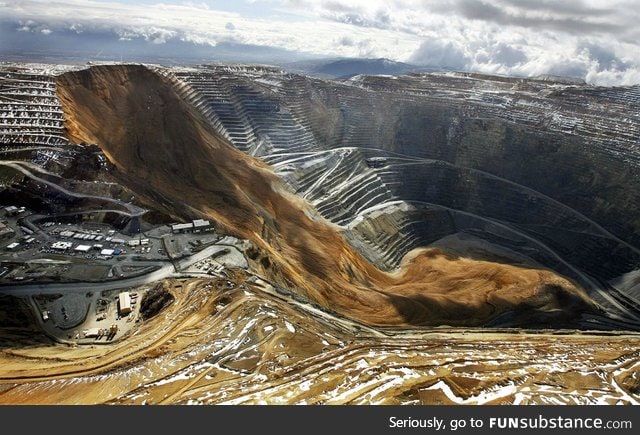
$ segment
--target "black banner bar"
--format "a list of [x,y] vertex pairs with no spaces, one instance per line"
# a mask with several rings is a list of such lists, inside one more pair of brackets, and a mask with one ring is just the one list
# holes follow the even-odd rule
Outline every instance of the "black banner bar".
[[203,434],[274,434],[281,435],[318,433],[328,435],[347,433],[352,434],[501,434],[636,434],[640,428],[640,408],[635,406],[362,406],[5,406],[0,408],[0,418],[7,433],[47,434],[54,433],[93,435],[98,434],[147,434],[151,435],[192,433]]

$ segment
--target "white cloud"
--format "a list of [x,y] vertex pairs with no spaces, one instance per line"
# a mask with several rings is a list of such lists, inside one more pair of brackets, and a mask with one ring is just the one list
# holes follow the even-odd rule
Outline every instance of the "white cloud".
[[143,38],[150,43],[162,44],[172,39],[214,46],[222,42],[234,42],[278,48],[315,55],[355,57],[384,57],[400,61],[410,61],[432,66],[514,75],[561,74],[578,75],[596,84],[639,84],[640,58],[640,8],[631,0],[569,0],[562,2],[546,0],[359,0],[247,0],[225,7],[225,11],[215,9],[216,2],[208,4],[202,0],[140,5],[109,0],[22,0],[0,2],[0,20],[13,22],[17,31],[43,33],[70,30],[77,32],[110,32],[123,39]]
[[[386,0],[333,0],[320,2],[308,2],[300,6],[314,15],[360,28],[386,29],[420,37],[423,43],[406,58],[393,58],[431,66],[455,68],[490,73],[517,75],[555,74],[577,76],[596,84],[637,84],[640,67],[640,27],[636,24],[640,19],[640,7],[632,1],[612,0],[605,2],[594,0],[569,0],[561,2],[546,0]],[[297,1],[282,0],[282,4],[295,8]]]
[[[34,23],[25,27],[25,32],[43,24],[53,30],[88,29],[98,32],[113,32],[123,40],[141,37],[151,42],[161,43],[174,38],[195,43],[215,45],[223,41],[269,46],[312,54],[342,56],[360,56],[364,54],[385,57],[408,57],[422,42],[415,36],[400,36],[400,50],[394,42],[399,37],[395,32],[381,29],[355,29],[349,25],[326,20],[310,22],[306,20],[294,21],[290,19],[265,19],[243,16],[238,13],[208,9],[190,3],[176,4],[140,5],[79,0],[21,0],[18,6],[11,2],[0,3],[0,16],[4,21],[8,20]],[[336,35],[348,35],[355,43],[351,45],[336,44]]]
[[466,54],[464,50],[453,42],[434,39],[429,39],[422,44],[412,55],[408,61],[423,65],[448,68],[448,69],[461,70],[467,69],[471,61],[470,56]]

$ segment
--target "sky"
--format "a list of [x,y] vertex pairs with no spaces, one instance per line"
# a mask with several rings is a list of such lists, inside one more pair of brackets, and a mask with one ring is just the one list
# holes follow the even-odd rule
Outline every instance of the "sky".
[[350,57],[359,58],[384,58],[432,68],[518,76],[557,75],[581,78],[596,85],[632,85],[640,82],[640,0],[568,0],[562,1],[540,0],[244,0],[231,1],[210,0],[0,0],[0,58],[24,54],[32,57],[69,55],[88,60],[111,57],[171,60],[178,62],[197,60],[278,63],[318,58]]

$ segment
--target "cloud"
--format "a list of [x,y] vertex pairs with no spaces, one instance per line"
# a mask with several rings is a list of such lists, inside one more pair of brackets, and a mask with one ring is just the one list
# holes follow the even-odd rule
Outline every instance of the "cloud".
[[330,11],[342,13],[351,13],[358,9],[346,3],[343,3],[339,1],[326,1],[322,3],[322,7],[327,10]]
[[304,2],[301,6],[299,1],[284,0],[280,2],[290,8],[309,11],[316,16],[361,26],[399,30],[403,30],[419,34],[429,29],[437,19],[436,14],[448,18],[457,17],[462,19],[506,26],[515,26],[538,30],[545,29],[582,35],[599,33],[615,35],[619,37],[637,36],[640,32],[634,24],[640,16],[639,8],[629,0],[610,0],[605,8],[596,0],[566,0],[561,2],[548,0],[395,0],[388,1],[376,0],[337,0],[314,2]]
[[470,57],[460,48],[453,43],[436,40],[427,40],[413,54],[409,59],[410,62],[432,67],[437,67],[456,70],[462,70],[466,69],[470,61]]
[[564,1],[560,2],[555,0],[502,0],[499,2],[503,5],[512,7],[524,11],[534,11],[540,13],[546,13],[556,15],[560,14],[578,17],[598,17],[616,15],[616,8],[602,8],[600,3],[591,5],[581,0],[577,1]]
[[528,59],[528,57],[524,51],[520,49],[511,46],[502,42],[497,44],[493,48],[493,55],[490,59],[492,62],[504,65],[509,67],[526,62]]
[[157,4],[136,4],[135,0],[22,0],[0,0],[0,24],[12,25],[14,34],[37,34],[51,38],[72,33],[88,40],[91,35],[101,35],[100,41],[111,35],[123,44],[140,39],[151,47],[171,47],[178,43],[193,44],[197,46],[218,47],[222,44],[243,44],[311,56],[387,58],[435,67],[511,75],[565,74],[579,76],[597,84],[639,84],[640,58],[640,10],[633,0],[566,0],[562,2],[547,0],[248,0],[224,4],[224,10],[215,9],[218,2],[159,0]]
[[[206,9],[197,4],[168,4],[160,3],[156,5],[121,3],[114,1],[58,0],[47,1],[39,0],[22,0],[18,3],[0,1],[0,21],[15,23],[17,29],[29,31],[44,25],[53,31],[66,31],[74,29],[103,33],[110,32],[124,41],[140,38],[156,44],[163,44],[171,39],[215,46],[223,42],[255,45],[276,48],[313,55],[340,56],[362,56],[367,54],[381,57],[408,56],[419,46],[420,40],[415,37],[398,35],[383,29],[354,29],[352,25],[326,20],[310,22],[303,19],[292,21],[291,17],[270,19],[245,15],[235,12]],[[335,44],[336,35],[346,35],[353,40],[354,44]],[[400,37],[400,49],[395,42]]]
[[511,68],[525,63],[530,60],[528,55],[527,55],[525,50],[512,46],[505,42],[487,42],[486,45],[476,48],[475,52],[474,61],[476,65],[485,65],[485,68]]
[[617,56],[614,51],[606,47],[604,47],[592,42],[584,42],[578,46],[578,51],[583,53],[598,64],[596,68],[597,72],[601,72],[607,70],[618,71],[630,68],[632,65],[624,61]]
[[513,8],[503,8],[478,0],[458,0],[455,4],[456,9],[464,18],[503,25],[540,29],[548,29],[573,34],[596,33],[609,33],[618,34],[624,32],[627,28],[624,24],[609,20],[600,20],[588,15],[578,17],[570,15],[564,15],[547,11],[543,14],[535,13],[530,13],[531,9]]
[[338,44],[344,46],[350,47],[355,45],[355,43],[353,39],[350,36],[346,35],[341,37],[338,40]]

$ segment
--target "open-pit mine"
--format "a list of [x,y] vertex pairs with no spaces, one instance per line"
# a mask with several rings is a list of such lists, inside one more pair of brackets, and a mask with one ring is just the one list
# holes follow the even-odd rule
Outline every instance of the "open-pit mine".
[[526,79],[463,73],[437,73],[324,79],[291,73],[272,66],[202,65],[181,68],[136,64],[107,64],[81,67],[3,63],[0,70],[0,404],[639,404],[640,392],[640,87],[599,87],[561,78]]

